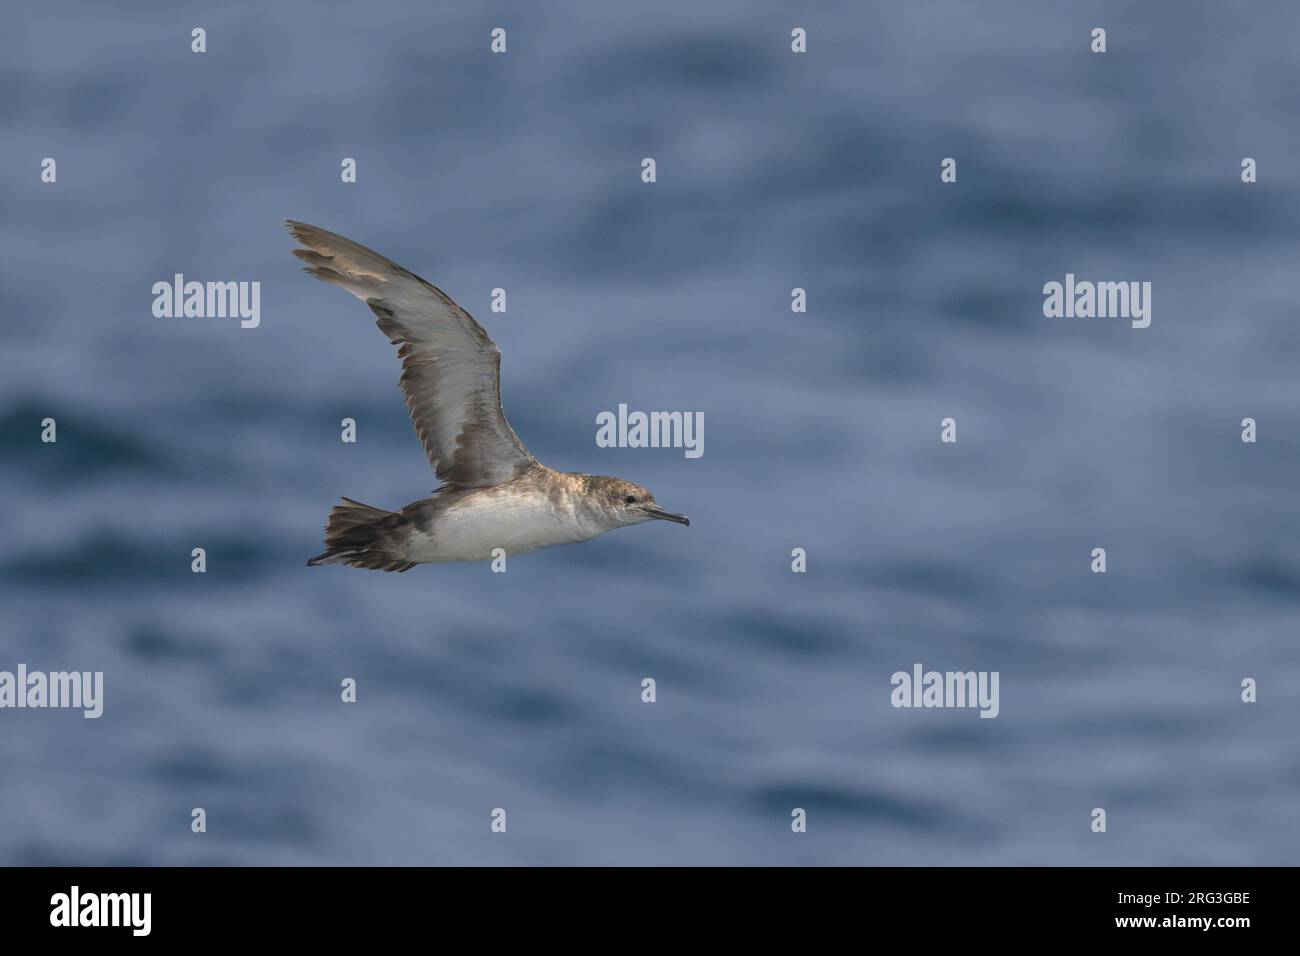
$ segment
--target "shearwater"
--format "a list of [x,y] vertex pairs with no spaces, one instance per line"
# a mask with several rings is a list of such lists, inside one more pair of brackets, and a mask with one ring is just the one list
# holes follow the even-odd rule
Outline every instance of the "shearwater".
[[404,367],[400,381],[414,428],[441,483],[431,496],[390,512],[346,498],[332,510],[326,525],[325,551],[307,561],[308,565],[339,563],[367,569],[405,572],[418,563],[487,560],[497,548],[512,556],[555,545],[585,541],[614,529],[660,518],[689,526],[689,518],[661,509],[648,489],[620,478],[558,472],[539,463],[518,438],[505,417],[500,398],[500,351],[482,327],[440,289],[362,245],[320,228],[290,220],[287,228],[306,248],[292,250],[310,274],[341,287],[365,302],[378,317],[377,325],[397,348]]

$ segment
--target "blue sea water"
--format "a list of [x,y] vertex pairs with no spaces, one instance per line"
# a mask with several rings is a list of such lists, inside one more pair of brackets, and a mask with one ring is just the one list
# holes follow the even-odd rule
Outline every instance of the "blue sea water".
[[[103,670],[105,712],[0,710],[0,862],[18,864],[1288,864],[1297,860],[1300,763],[1298,292],[1300,81],[1295,4],[614,2],[153,5],[53,1],[7,10],[0,55],[0,669]],[[299,272],[282,219],[311,221],[370,245],[441,286],[484,323],[503,351],[503,402],[518,434],[546,464],[638,480],[693,525],[653,524],[487,566],[422,566],[402,576],[305,566],[340,495],[396,509],[434,486],[395,387],[398,366],[364,306]],[[890,676],[914,665],[1000,672],[1001,715],[890,707]],[[261,281],[261,325],[153,317],[151,286],[180,272],[193,279]],[[1043,318],[1042,285],[1065,277],[1152,282],[1153,324]],[[595,415],[618,406],[704,412],[706,451],[596,448]],[[489,31],[507,28],[508,54],[489,54]],[[958,159],[958,183],[939,183],[941,158]],[[790,53],[792,27],[807,28],[809,53]],[[190,573],[191,548],[207,548],[208,573]],[[1108,573],[1089,573],[1092,548],[1107,548]],[[357,444],[339,442],[341,418],[358,420]],[[357,159],[358,183],[340,183],[341,158]],[[39,442],[42,418],[58,420],[58,443]],[[1088,51],[1095,26],[1108,29],[1108,53]],[[952,416],[959,442],[939,443],[939,420]],[[1256,445],[1238,439],[1245,416],[1260,423]],[[1259,681],[1259,703],[1240,702],[1244,677]],[[791,833],[791,808],[807,809],[808,833]],[[1245,156],[1258,160],[1259,183],[1239,181]],[[793,287],[807,288],[808,313],[790,312]],[[1108,833],[1090,832],[1092,808],[1108,810]],[[42,158],[57,159],[57,184],[39,181]],[[509,290],[505,315],[488,309],[494,287]],[[342,678],[357,679],[358,702],[340,703]],[[790,573],[794,547],[807,549],[808,573]],[[190,832],[193,807],[207,810],[208,833]],[[193,27],[206,28],[208,52],[190,52]],[[508,810],[507,834],[488,828],[495,807]],[[639,181],[645,156],[657,159],[657,183]]]

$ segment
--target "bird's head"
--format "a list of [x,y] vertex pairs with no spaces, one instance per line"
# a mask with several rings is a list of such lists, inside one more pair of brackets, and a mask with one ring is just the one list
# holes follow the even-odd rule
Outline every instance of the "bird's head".
[[689,517],[664,510],[658,506],[652,493],[644,487],[619,478],[592,476],[590,480],[590,490],[598,499],[603,511],[623,525],[630,525],[656,519],[672,521],[689,526]]

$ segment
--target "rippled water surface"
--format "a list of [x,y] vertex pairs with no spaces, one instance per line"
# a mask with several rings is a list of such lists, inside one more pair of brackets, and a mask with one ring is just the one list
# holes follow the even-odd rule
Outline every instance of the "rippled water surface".
[[[1300,76],[1295,5],[958,3],[292,3],[187,9],[56,2],[15,8],[0,36],[0,668],[103,670],[107,697],[100,721],[66,711],[0,711],[0,862],[13,863],[1289,864],[1296,860],[1300,423],[1297,407]],[[511,558],[505,576],[480,565],[424,566],[399,576],[303,565],[340,494],[393,509],[427,494],[434,482],[396,392],[397,363],[360,303],[301,274],[280,221],[290,216],[349,234],[438,283],[486,324],[502,350],[504,404],[519,435],[550,466],[631,477],[694,523],[627,528],[590,543]],[[1000,671],[1001,714],[891,708],[889,677],[912,666]],[[193,279],[261,281],[261,325],[152,317],[150,287],[180,272]],[[1152,282],[1153,324],[1043,318],[1041,285],[1065,277]],[[704,412],[706,451],[596,448],[595,414],[619,406]],[[494,26],[508,28],[508,54],[487,53]],[[1107,27],[1109,53],[1088,52],[1090,29]],[[808,28],[809,54],[789,52],[794,25]],[[939,183],[941,158],[958,158],[958,183]],[[1091,808],[1108,809],[1109,833],[1089,832]],[[343,416],[359,421],[358,444],[338,441]],[[1259,703],[1239,702],[1242,678],[1259,680]],[[1108,573],[1089,574],[1089,552],[1107,548]],[[808,809],[808,833],[790,833],[791,808]],[[1240,183],[1242,157],[1257,159],[1260,182]],[[508,809],[508,834],[488,830],[493,807]],[[338,181],[343,156],[358,160],[357,184]],[[952,416],[960,441],[942,446],[938,422]],[[208,53],[189,52],[193,26],[207,28]],[[190,833],[192,807],[208,810],[208,833]],[[1238,440],[1245,416],[1259,421],[1258,444]],[[38,441],[42,418],[58,420],[57,444]],[[508,313],[490,313],[492,288],[508,289]],[[45,156],[58,160],[58,184],[38,181]],[[358,680],[357,704],[338,701],[344,676]],[[793,287],[808,289],[808,313],[790,312]],[[808,550],[808,573],[790,573],[793,547]],[[657,159],[658,183],[639,182],[644,156]],[[190,549],[202,546],[209,572],[190,573]],[[658,702],[641,703],[644,676],[657,679]]]

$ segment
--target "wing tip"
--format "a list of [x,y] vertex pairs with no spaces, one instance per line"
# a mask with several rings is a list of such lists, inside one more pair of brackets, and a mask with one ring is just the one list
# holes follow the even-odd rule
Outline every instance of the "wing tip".
[[332,239],[347,243],[343,238],[320,227],[296,220],[286,219],[284,225],[291,235],[300,242],[313,249],[318,249],[324,243]]

